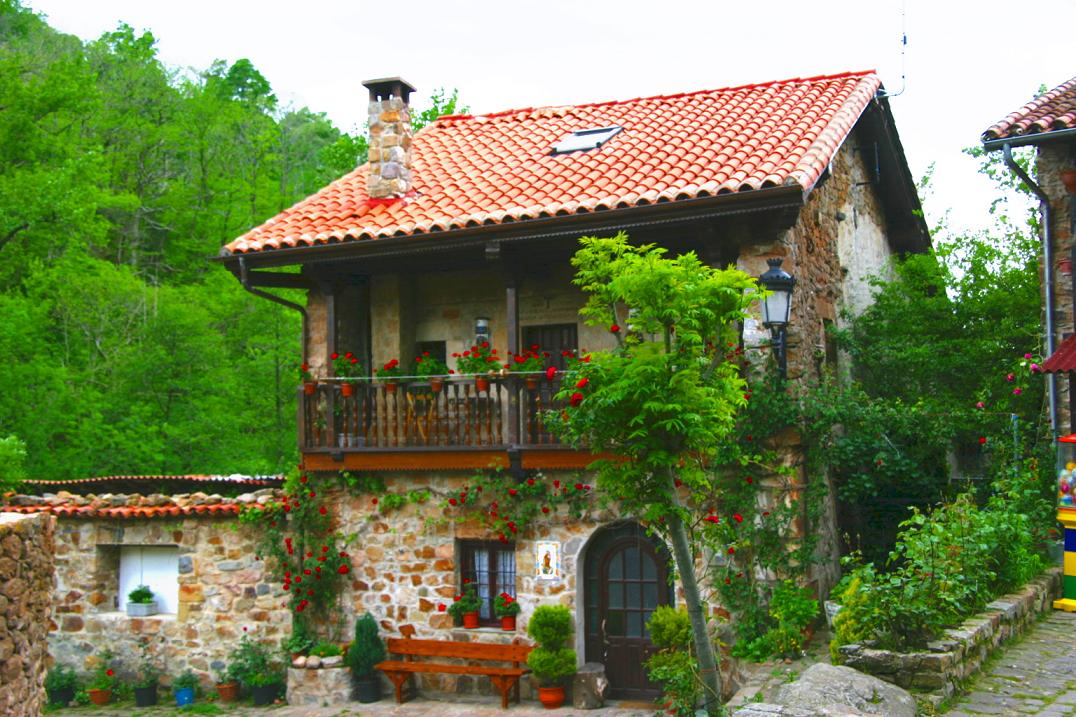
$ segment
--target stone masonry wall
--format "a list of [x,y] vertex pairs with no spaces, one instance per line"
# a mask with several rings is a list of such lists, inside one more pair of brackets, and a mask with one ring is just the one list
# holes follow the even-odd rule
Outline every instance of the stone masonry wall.
[[[269,583],[254,549],[259,536],[230,516],[225,518],[191,517],[141,519],[61,519],[56,536],[56,621],[48,640],[53,657],[80,670],[88,668],[94,654],[107,647],[116,654],[120,676],[129,676],[138,665],[140,643],[147,640],[151,651],[166,668],[166,681],[190,667],[209,685],[212,670],[220,668],[245,631],[275,647],[290,631],[290,612],[282,606],[283,592],[276,582]],[[179,555],[179,612],[135,618],[124,613],[125,596],[117,595],[120,546],[177,546]]]
[[[1060,174],[1063,170],[1076,167],[1076,143],[1054,143],[1044,145],[1039,149],[1036,165],[1035,180],[1049,197],[1053,218],[1052,224],[1053,240],[1053,266],[1049,268],[1054,285],[1055,337],[1058,344],[1069,334],[1076,330],[1073,314],[1073,276],[1066,277],[1061,273],[1060,265],[1063,260],[1072,260],[1074,223],[1076,219],[1076,196],[1069,195],[1061,181]],[[1074,431],[1070,413],[1070,378],[1060,374],[1057,379],[1059,411],[1059,430],[1063,435]],[[1043,276],[1042,255],[1040,250],[1040,280]]]
[[0,713],[7,717],[40,716],[46,702],[44,683],[48,658],[46,636],[50,620],[53,585],[53,560],[55,519],[46,515],[25,516],[0,513]]

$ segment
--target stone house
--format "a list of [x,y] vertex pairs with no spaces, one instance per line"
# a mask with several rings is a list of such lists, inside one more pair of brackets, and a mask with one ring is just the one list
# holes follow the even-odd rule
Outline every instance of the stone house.
[[[633,241],[658,243],[674,252],[695,251],[711,265],[733,265],[759,276],[774,257],[796,278],[789,332],[788,377],[802,381],[841,361],[825,332],[845,311],[858,312],[870,301],[867,277],[884,271],[891,255],[926,250],[930,241],[886,96],[875,73],[859,72],[621,101],[442,117],[413,135],[409,112],[410,85],[398,77],[369,81],[369,162],[228,244],[218,259],[248,290],[303,313],[303,355],[318,383],[299,396],[299,442],[306,471],[378,472],[389,484],[451,497],[475,471],[498,465],[524,475],[540,470],[550,481],[584,468],[594,456],[562,447],[540,424],[541,410],[556,406],[557,380],[530,388],[510,375],[483,389],[461,379],[436,388],[423,377],[400,388],[383,381],[360,381],[352,388],[334,374],[332,354],[354,353],[368,377],[372,369],[399,360],[406,375],[415,357],[431,356],[456,369],[456,356],[480,341],[513,353],[537,344],[557,364],[563,351],[609,348],[612,337],[579,321],[582,294],[572,285],[569,261],[580,236],[628,232]],[[527,613],[536,603],[561,602],[577,613],[576,645],[581,661],[604,662],[614,697],[644,697],[655,693],[640,667],[649,646],[644,620],[656,606],[677,599],[664,580],[667,553],[628,516],[595,513],[580,521],[551,517],[531,535],[504,542],[465,524],[428,524],[429,507],[410,505],[386,518],[365,499],[339,495],[339,519],[344,528],[364,526],[346,611],[375,613],[385,631],[446,637],[452,621],[437,608],[469,577],[481,586],[484,619],[491,618],[489,599],[503,590],[517,596]],[[747,349],[766,347],[769,336],[756,319],[742,326]],[[815,574],[816,587],[824,593],[836,575],[832,561]],[[299,289],[307,298],[301,306],[272,293],[271,289]],[[558,557],[551,575],[542,575],[542,549]],[[427,685],[451,690],[452,677]],[[480,639],[499,639],[492,628]]]
[[[1051,422],[1056,435],[1076,432],[1074,403],[1076,394],[1072,389],[1072,373],[1076,368],[1076,343],[1072,267],[1076,259],[1076,246],[1072,240],[1076,228],[1076,76],[1061,85],[1035,98],[988,128],[982,136],[984,150],[1005,152],[1007,162],[1011,162],[1011,149],[1021,147],[1035,147],[1034,178],[1022,176],[1022,180],[1034,191],[1041,204],[1043,259],[1041,265],[1044,307],[1046,370],[1050,372],[1049,383]],[[1058,373],[1066,374],[1068,379],[1059,379]]]

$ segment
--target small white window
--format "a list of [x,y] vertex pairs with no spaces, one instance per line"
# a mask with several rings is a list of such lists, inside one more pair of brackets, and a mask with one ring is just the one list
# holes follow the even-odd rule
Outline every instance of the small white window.
[[620,126],[610,126],[608,127],[577,130],[554,146],[552,154],[559,154],[592,149],[599,147],[622,130]]
[[122,546],[120,552],[118,603],[121,610],[125,607],[128,594],[140,585],[147,585],[154,592],[158,613],[178,613],[178,546]]

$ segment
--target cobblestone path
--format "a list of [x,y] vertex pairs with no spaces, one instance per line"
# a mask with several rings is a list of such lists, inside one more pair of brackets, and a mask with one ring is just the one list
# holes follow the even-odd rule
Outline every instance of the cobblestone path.
[[1043,717],[1076,717],[1076,613],[1053,611],[1015,644],[1006,647],[990,663],[988,669],[974,680],[968,693],[959,698],[945,714],[949,717],[969,717],[977,715],[1029,715]]

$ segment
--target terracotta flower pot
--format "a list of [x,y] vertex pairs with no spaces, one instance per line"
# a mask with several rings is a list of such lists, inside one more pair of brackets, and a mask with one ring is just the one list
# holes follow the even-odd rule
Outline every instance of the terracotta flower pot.
[[444,378],[430,377],[430,383],[431,391],[434,393],[438,393],[442,391],[444,382]]
[[529,376],[525,378],[525,385],[527,389],[533,391],[538,388],[538,379],[533,376]]
[[111,697],[111,689],[88,689],[87,694],[91,702],[96,705],[101,706],[109,704]]
[[479,628],[479,613],[477,612],[463,613],[463,627],[470,629]]
[[476,377],[475,382],[476,390],[479,392],[488,392],[490,387],[490,383],[488,378],[484,377]]
[[385,384],[385,389],[386,393],[392,394],[396,394],[398,384],[394,382],[390,382]]
[[316,390],[317,383],[313,381],[308,381],[303,383],[303,388],[304,394],[309,396],[314,394]]
[[353,384],[344,382],[346,383],[341,384],[341,395],[344,397],[351,397],[354,392],[354,388]]
[[509,616],[501,616],[501,624],[502,630],[507,631],[516,631],[516,616],[511,615]]
[[554,687],[539,687],[538,692],[539,700],[546,709],[555,709],[560,707],[564,703],[565,697],[565,690],[563,686],[556,686]]
[[216,685],[216,689],[221,702],[226,703],[233,703],[239,701],[240,690],[238,682],[228,682],[222,683]]

